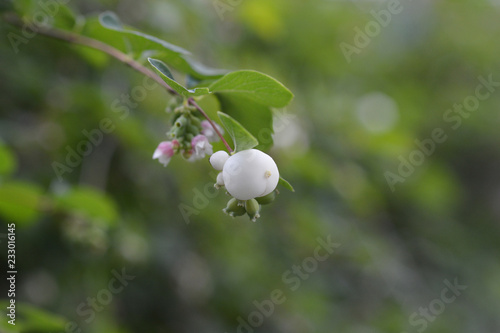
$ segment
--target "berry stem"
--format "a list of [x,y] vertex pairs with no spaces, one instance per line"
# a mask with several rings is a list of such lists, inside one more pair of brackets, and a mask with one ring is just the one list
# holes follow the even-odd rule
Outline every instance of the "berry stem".
[[215,124],[202,108],[200,107],[192,97],[188,98],[188,103],[196,108],[202,115],[210,124],[225,146],[229,153],[233,152],[233,150],[229,145]]

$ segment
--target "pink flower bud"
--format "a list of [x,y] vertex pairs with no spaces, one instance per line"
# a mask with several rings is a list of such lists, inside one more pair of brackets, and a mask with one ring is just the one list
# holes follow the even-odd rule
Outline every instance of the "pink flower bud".
[[[201,134],[207,137],[208,141],[211,142],[215,142],[220,140],[220,139],[216,132],[208,120],[203,120],[201,123],[202,131],[201,129]],[[222,128],[222,127],[215,123],[214,124],[221,134],[225,133],[224,132]]]
[[158,146],[154,152],[153,157],[153,159],[158,159],[160,163],[164,165],[165,166],[167,166],[170,161],[171,157],[175,154],[174,148],[177,148],[179,144],[178,142],[174,143],[169,141],[162,141]]
[[191,142],[192,150],[192,155],[189,160],[193,161],[204,158],[206,154],[210,156],[213,152],[213,149],[206,136],[199,134],[193,138]]

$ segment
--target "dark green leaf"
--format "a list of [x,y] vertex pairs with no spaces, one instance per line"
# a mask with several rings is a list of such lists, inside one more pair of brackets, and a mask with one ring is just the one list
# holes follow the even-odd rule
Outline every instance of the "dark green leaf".
[[250,149],[258,145],[257,139],[249,132],[237,121],[225,113],[218,111],[218,117],[232,139],[234,144],[234,149],[236,152],[244,150]]
[[282,84],[273,78],[265,74],[255,71],[243,70],[229,73],[213,83],[209,88],[213,92],[219,92],[240,97],[244,97],[270,107],[284,107],[292,100],[293,94]]
[[220,110],[230,115],[242,124],[245,124],[245,128],[260,142],[256,149],[264,150],[264,151],[270,148],[273,143],[273,139],[272,135],[273,131],[273,118],[271,109],[269,107],[256,102],[245,97],[238,97],[228,93],[217,93],[216,96],[220,104]]
[[279,183],[278,184],[293,192],[295,192],[294,188],[293,187],[289,182],[284,179],[285,178],[280,177],[279,179]]

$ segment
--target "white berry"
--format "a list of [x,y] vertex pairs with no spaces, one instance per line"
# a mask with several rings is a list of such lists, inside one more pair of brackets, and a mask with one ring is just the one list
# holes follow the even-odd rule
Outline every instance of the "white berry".
[[279,172],[276,164],[270,156],[256,149],[252,149],[239,152],[229,157],[223,166],[222,174],[224,183],[227,191],[235,198],[239,200],[249,200],[258,197],[264,196],[272,192],[277,186],[279,179]]
[[222,172],[220,172],[217,176],[216,181],[216,185],[219,186],[224,186],[224,182]]
[[209,160],[214,169],[219,170],[217,171],[222,171],[225,163],[228,160],[229,156],[227,152],[223,151],[218,151],[214,153],[213,153],[210,158]]

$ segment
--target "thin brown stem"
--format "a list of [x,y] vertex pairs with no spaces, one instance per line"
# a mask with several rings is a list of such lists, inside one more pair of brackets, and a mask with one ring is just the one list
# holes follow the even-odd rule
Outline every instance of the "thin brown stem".
[[[171,95],[178,95],[178,93],[165,82],[161,78],[161,77],[154,72],[133,59],[121,51],[113,47],[98,40],[54,28],[49,28],[33,24],[32,26],[36,26],[36,32],[39,34],[68,42],[85,46],[99,50],[113,57],[134,69],[154,80],[166,89]],[[14,15],[5,15],[4,17],[7,22],[18,27],[23,27],[26,23]]]
[[[177,96],[180,94],[171,87],[158,75],[154,72],[133,59],[121,51],[113,47],[98,40],[61,30],[60,29],[37,26],[36,33],[71,43],[85,46],[102,51],[127,65],[154,80],[166,89],[168,93]],[[212,127],[226,147],[229,153],[233,151],[218,129],[215,124],[201,107],[197,104],[193,98],[189,98],[188,103],[194,106],[209,122]],[[9,23],[20,28],[24,27],[27,23],[23,21],[18,17],[14,15],[4,15],[4,19]]]
[[188,99],[188,103],[193,106],[201,113],[203,117],[205,117],[210,124],[213,128],[225,146],[229,153],[233,152],[233,149],[232,149],[224,138],[222,134],[218,129],[216,125],[201,107],[200,107],[192,97]]

